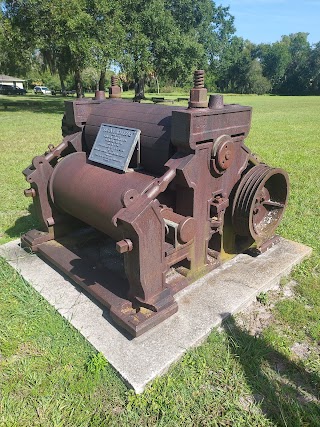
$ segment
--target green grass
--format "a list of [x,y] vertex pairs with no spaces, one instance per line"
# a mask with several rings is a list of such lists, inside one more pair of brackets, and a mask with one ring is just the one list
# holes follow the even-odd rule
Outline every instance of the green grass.
[[[261,336],[253,337],[239,327],[233,319],[226,323],[221,333],[214,331],[203,345],[191,351],[164,376],[153,382],[142,395],[137,396],[126,388],[102,355],[98,353],[4,261],[0,259],[0,426],[156,426],[320,426],[319,396],[320,384],[320,309],[319,236],[320,140],[319,125],[320,97],[239,96],[225,96],[225,102],[253,106],[252,128],[246,144],[268,164],[285,168],[290,175],[291,189],[289,205],[279,231],[283,236],[306,244],[314,248],[312,257],[294,270],[293,277],[298,283],[293,299],[278,301],[273,309],[274,320]],[[58,144],[61,139],[61,121],[64,107],[62,97],[37,97],[29,93],[26,97],[0,97],[0,104],[0,243],[8,242],[36,225],[30,213],[30,199],[23,197],[23,189],[28,187],[21,173],[34,156],[43,153],[49,143]],[[308,344],[310,351],[305,359],[298,358],[290,349],[295,342]],[[263,304],[268,305],[271,297],[260,294]],[[5,110],[1,104],[5,102],[15,103]]]

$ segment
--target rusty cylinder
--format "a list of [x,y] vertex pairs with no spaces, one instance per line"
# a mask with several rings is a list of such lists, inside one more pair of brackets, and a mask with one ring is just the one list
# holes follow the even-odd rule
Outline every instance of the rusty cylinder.
[[174,148],[171,143],[171,126],[172,112],[178,110],[183,110],[183,107],[174,106],[144,104],[123,102],[119,102],[115,100],[111,100],[92,107],[92,111],[87,120],[84,132],[85,143],[87,154],[89,155],[100,128],[101,124],[106,123],[112,125],[122,126],[140,129],[141,133],[140,137],[141,143],[141,166],[148,172],[154,175],[162,175],[165,171],[164,165],[172,156]]
[[113,216],[123,207],[122,196],[127,191],[133,189],[141,193],[148,187],[154,178],[148,175],[134,171],[127,173],[118,173],[89,163],[84,152],[77,152],[69,155],[61,160],[55,168],[50,180],[49,186],[49,190],[52,202],[62,211],[75,217],[117,240],[122,238],[120,231],[112,222]]

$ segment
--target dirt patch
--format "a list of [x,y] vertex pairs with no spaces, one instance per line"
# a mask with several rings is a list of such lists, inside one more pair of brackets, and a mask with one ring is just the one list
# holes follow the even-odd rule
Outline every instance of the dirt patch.
[[256,337],[260,336],[263,330],[271,323],[273,319],[273,315],[271,311],[270,307],[262,305],[262,304],[256,301],[247,308],[245,312],[241,313],[237,316],[237,322],[239,326],[247,331],[251,335]]
[[311,350],[307,343],[297,343],[297,342],[291,347],[291,351],[300,359],[307,359],[309,356],[311,352]]
[[283,286],[279,286],[279,288],[257,296],[257,300],[252,303],[242,312],[238,314],[236,320],[238,325],[252,336],[259,337],[264,329],[268,327],[274,321],[274,317],[272,310],[277,302],[284,299],[291,298],[294,296],[294,288],[297,284],[295,281],[291,280]]

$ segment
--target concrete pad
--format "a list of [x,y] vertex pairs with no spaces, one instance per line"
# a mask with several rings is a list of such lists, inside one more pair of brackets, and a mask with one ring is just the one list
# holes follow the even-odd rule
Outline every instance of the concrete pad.
[[29,254],[20,248],[18,240],[0,246],[0,254],[63,316],[99,351],[103,354],[112,366],[117,370],[124,381],[138,393],[143,391],[148,382],[162,374],[190,348],[200,344],[216,326],[220,325],[224,318],[243,309],[254,300],[257,294],[278,286],[281,278],[289,273],[293,267],[311,254],[311,248],[282,238],[280,243],[258,257],[241,254],[175,295],[179,308],[177,313],[140,337],[129,339],[116,329],[107,314],[68,280],[45,262],[33,254]]

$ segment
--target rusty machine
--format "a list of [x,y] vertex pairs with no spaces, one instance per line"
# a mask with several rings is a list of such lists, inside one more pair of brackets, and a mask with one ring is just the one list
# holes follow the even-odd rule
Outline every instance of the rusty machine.
[[93,99],[67,101],[63,124],[64,140],[56,147],[50,145],[46,153],[34,158],[31,165],[23,172],[30,187],[24,194],[33,198],[33,205],[40,223],[39,229],[30,231],[22,236],[22,245],[48,260],[82,287],[108,309],[114,322],[134,336],[138,336],[174,313],[179,309],[173,295],[233,255],[251,249],[261,253],[277,242],[275,231],[286,207],[289,187],[287,172],[261,163],[243,142],[250,129],[251,107],[233,104],[225,105],[221,95],[211,95],[207,101],[203,71],[196,71],[188,108],[161,105],[141,104],[120,100],[120,91],[115,78],[109,91],[109,100],[99,91]]

